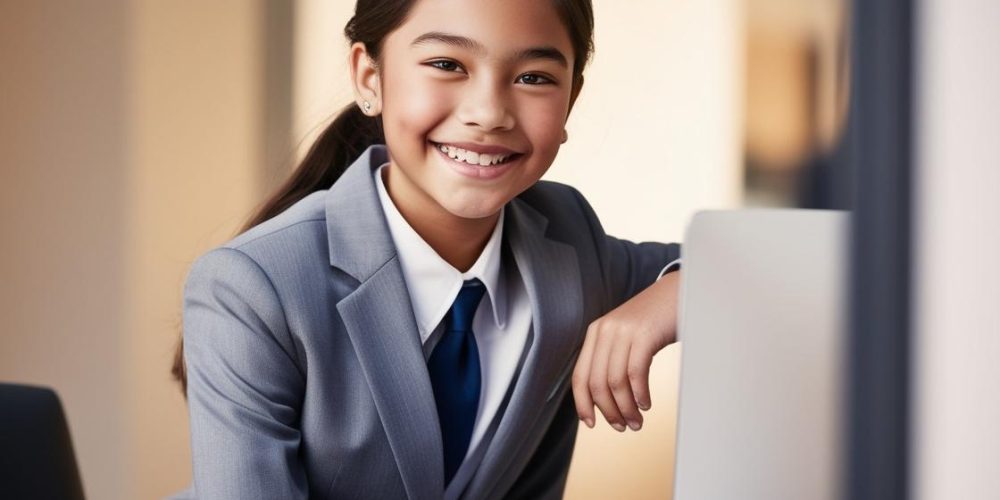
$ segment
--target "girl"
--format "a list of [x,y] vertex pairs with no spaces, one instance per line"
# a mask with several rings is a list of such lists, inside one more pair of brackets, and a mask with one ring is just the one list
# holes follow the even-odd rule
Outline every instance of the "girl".
[[565,122],[583,83],[582,72],[591,51],[593,23],[590,0],[360,0],[345,32],[351,42],[350,65],[357,104],[346,108],[318,140],[301,166],[239,236],[196,260],[186,281],[183,344],[174,369],[186,387],[190,414],[195,496],[202,498],[559,498],[563,490],[579,417],[592,428],[595,404],[614,428],[638,430],[650,405],[647,378],[652,355],[675,339],[677,272],[657,279],[663,266],[678,258],[678,245],[635,244],[608,237],[584,198],[569,186],[540,181],[566,137]]

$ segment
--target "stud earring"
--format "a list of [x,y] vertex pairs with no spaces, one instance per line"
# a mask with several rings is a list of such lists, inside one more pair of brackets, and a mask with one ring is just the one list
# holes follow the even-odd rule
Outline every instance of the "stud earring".
[[364,101],[363,103],[363,107],[366,114],[370,112],[371,110],[371,105],[368,101]]

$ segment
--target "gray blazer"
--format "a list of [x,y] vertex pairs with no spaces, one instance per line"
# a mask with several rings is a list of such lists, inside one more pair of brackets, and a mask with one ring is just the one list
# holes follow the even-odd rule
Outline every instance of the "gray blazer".
[[[388,160],[384,146],[369,148],[330,189],[313,193],[284,212],[196,259],[189,274],[184,291],[184,336],[194,480],[190,494],[199,498],[318,498],[439,499],[444,495],[442,441],[432,390],[401,268],[376,192],[373,169]],[[588,324],[653,282],[664,265],[679,256],[678,244],[636,244],[607,236],[589,205],[573,187],[541,181],[508,204],[504,238],[505,250],[521,275],[532,305],[532,332],[506,406],[462,498],[559,498],[562,494],[578,425],[568,380]]]

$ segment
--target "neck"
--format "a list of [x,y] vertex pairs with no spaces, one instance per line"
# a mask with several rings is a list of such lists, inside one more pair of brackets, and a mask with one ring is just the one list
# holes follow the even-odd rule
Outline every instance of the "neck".
[[418,189],[410,183],[402,181],[394,174],[397,170],[390,167],[383,170],[383,180],[389,195],[400,214],[415,231],[436,253],[453,267],[461,272],[467,272],[479,257],[488,242],[499,219],[499,213],[480,219],[471,219],[459,217],[447,211],[425,193]]

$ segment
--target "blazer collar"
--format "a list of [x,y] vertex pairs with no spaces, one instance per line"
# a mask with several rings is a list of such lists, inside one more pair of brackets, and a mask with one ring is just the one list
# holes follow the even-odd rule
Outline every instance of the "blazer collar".
[[373,172],[377,167],[389,161],[388,152],[384,145],[372,145],[353,163],[344,172],[327,192],[325,206],[330,264],[349,274],[360,282],[366,281],[380,268],[396,255],[395,249],[377,193]]

